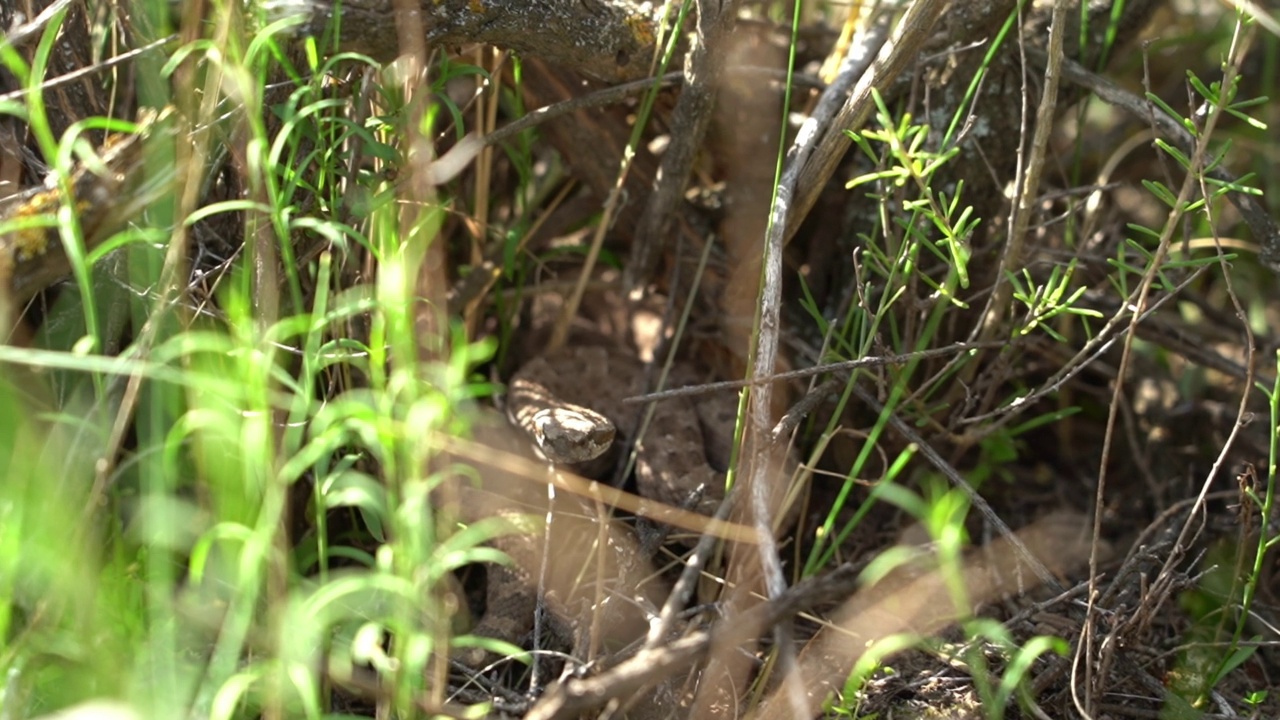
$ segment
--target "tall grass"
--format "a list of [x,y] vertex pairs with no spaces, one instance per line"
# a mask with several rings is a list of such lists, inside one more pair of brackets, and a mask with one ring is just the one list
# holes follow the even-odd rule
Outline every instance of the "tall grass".
[[[150,123],[90,117],[56,138],[42,92],[61,19],[49,25],[30,59],[0,43],[0,60],[28,93],[0,104],[0,113],[25,122],[63,198],[76,169],[94,161],[85,133],[98,130],[140,137],[154,201],[116,236],[88,247],[74,204],[63,203],[41,221],[70,258],[72,281],[58,291],[31,343],[0,346],[0,457],[8,462],[0,493],[0,718],[37,716],[94,699],[115,698],[145,717],[425,717],[449,709],[449,656],[466,602],[450,583],[452,570],[496,555],[482,544],[491,528],[442,526],[431,509],[436,438],[466,431],[475,400],[494,391],[476,368],[504,349],[477,337],[481,322],[446,314],[444,260],[474,265],[494,243],[503,247],[503,279],[520,291],[530,273],[521,252],[545,189],[537,186],[532,135],[504,147],[515,176],[506,227],[490,226],[490,184],[464,189],[421,182],[437,141],[491,128],[499,107],[525,110],[494,69],[445,60],[383,67],[319,40],[291,38],[292,20],[274,20],[253,4],[217,6],[208,23],[175,28],[190,41],[141,60],[140,93],[147,104],[174,107]],[[868,170],[850,183],[849,194],[874,206],[874,220],[857,240],[853,280],[839,312],[806,297],[807,333],[822,340],[825,361],[919,351],[958,339],[949,324],[985,300],[970,283],[974,236],[992,219],[974,217],[962,183],[944,192],[936,178],[954,159],[970,99],[938,131],[879,98],[874,126],[851,133]],[[854,374],[838,389],[830,421],[814,432],[812,465],[845,427],[859,382],[873,381],[883,402],[838,482],[831,507],[802,541],[795,579],[816,575],[842,560],[846,541],[871,515],[891,507],[925,526],[953,604],[968,611],[969,598],[959,581],[969,501],[919,464],[918,445],[887,439],[895,415],[975,451],[969,481],[1013,486],[1008,467],[1029,454],[1024,435],[1079,412],[1070,402],[1023,417],[1023,400],[1046,387],[1028,387],[1022,377],[990,384],[977,410],[968,384],[994,355],[964,353],[939,366],[920,361]],[[1074,258],[1045,271],[1008,267],[1010,305],[1000,313],[997,339],[1011,344],[1031,336],[1055,347],[1096,336],[1106,316],[1085,301],[1100,286],[1125,299],[1157,259],[1155,231],[1136,228],[1100,281],[1087,279]],[[989,717],[999,718],[1015,700],[1029,708],[1026,679],[1037,657],[1066,651],[1062,642],[1041,636],[1019,646],[1003,626],[964,616],[959,644],[895,635],[865,655],[827,711],[856,717],[871,678],[903,647],[922,647],[968,668]],[[1230,623],[1217,607],[1202,616],[1226,628],[1227,649],[1194,659],[1211,667],[1187,692],[1198,702],[1248,657],[1247,622],[1274,536],[1261,531],[1237,561],[1240,575],[1205,592],[1239,605]],[[1275,511],[1276,435],[1272,433],[1268,469],[1250,492],[1250,516],[1263,527]],[[1154,276],[1161,291],[1177,292],[1174,271],[1220,267],[1218,258],[1165,263]],[[473,246],[447,249],[445,227],[470,212]],[[135,13],[159,29],[170,23],[168,3],[138,0]],[[496,292],[497,338],[506,343],[512,309]],[[630,145],[639,144],[657,91],[643,100]],[[1279,385],[1265,388],[1273,426],[1280,423]],[[867,575],[885,573],[903,555],[889,553]],[[1222,204],[1215,198],[1180,210],[1204,212]],[[473,82],[475,108],[455,100]],[[1162,201],[1173,195],[1154,181],[1147,186]],[[1197,84],[1207,101],[1219,88]],[[217,247],[234,248],[214,264]]]
[[[7,681],[0,693],[0,716],[25,718],[94,698],[117,698],[147,717],[343,717],[346,710],[327,706],[333,686],[404,718],[442,704],[452,612],[443,584],[448,570],[471,559],[476,541],[446,542],[455,530],[432,523],[427,437],[464,427],[463,405],[479,388],[470,371],[487,354],[441,323],[437,345],[451,351],[425,361],[417,325],[425,307],[416,289],[425,249],[437,241],[445,199],[415,197],[389,172],[409,155],[408,136],[432,137],[439,124],[444,85],[470,68],[431,68],[432,89],[413,105],[383,94],[360,122],[350,116],[351,99],[334,93],[335,77],[359,78],[360,57],[336,56],[321,66],[314,45],[298,59],[278,39],[288,28],[224,8],[162,67],[174,95],[150,99],[178,106],[171,131],[147,134],[147,172],[173,179],[166,191],[105,254],[84,252],[70,206],[60,210],[58,228],[78,281],[50,311],[40,341],[47,349],[4,347],[0,447],[8,466],[0,497],[0,661]],[[58,178],[70,177],[77,137],[53,138],[41,107],[42,68],[57,32],[50,25],[30,67],[12,49],[0,54],[31,94],[0,109],[26,121]],[[186,248],[208,244],[211,229],[240,228],[243,250],[205,285],[188,284]],[[232,174],[241,196],[201,205],[215,165]],[[356,249],[373,254],[379,282],[354,282]],[[263,81],[283,74],[298,79],[295,91],[283,94]],[[96,126],[130,133],[128,124],[96,122]]]

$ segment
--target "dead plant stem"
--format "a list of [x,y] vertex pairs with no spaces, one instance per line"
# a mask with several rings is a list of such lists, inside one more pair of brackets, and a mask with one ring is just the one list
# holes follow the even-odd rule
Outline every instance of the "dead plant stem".
[[[1225,108],[1227,93],[1223,91],[1204,120],[1203,128],[1193,150],[1184,180],[1162,231],[1157,249],[1151,258],[1132,305],[1136,310],[1131,316],[1124,342],[1103,439],[1094,508],[1093,542],[1089,562],[1089,590],[1087,612],[1082,632],[1083,642],[1077,643],[1071,688],[1072,701],[1079,712],[1087,718],[1093,718],[1095,694],[1101,694],[1095,684],[1095,614],[1100,568],[1099,548],[1106,497],[1107,473],[1120,403],[1131,358],[1135,328],[1141,317],[1153,284],[1168,253],[1173,235],[1181,220],[1186,206],[1202,173],[1210,139]],[[1238,42],[1240,29],[1237,25],[1230,62],[1224,68],[1222,88],[1231,87],[1240,59]],[[1083,654],[1085,695],[1081,697],[1076,675]]]

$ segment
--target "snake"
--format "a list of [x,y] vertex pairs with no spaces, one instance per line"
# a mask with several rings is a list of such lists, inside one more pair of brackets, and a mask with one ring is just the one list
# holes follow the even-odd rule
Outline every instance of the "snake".
[[[712,427],[737,409],[722,403],[696,403],[685,397],[655,403],[646,434],[638,439],[633,435],[644,406],[623,401],[644,391],[645,366],[632,354],[606,346],[580,345],[541,355],[526,362],[508,381],[506,417],[544,459],[556,466],[579,470],[604,457],[621,437],[635,446],[636,490],[643,497],[683,508],[693,500],[695,510],[709,515],[723,498],[724,475],[711,460],[729,440],[708,440]],[[643,636],[645,621],[632,596],[648,594],[651,602],[661,602],[661,585],[644,565],[633,531],[618,521],[610,521],[604,557],[596,556],[598,526],[587,504],[575,497],[565,500],[569,504],[548,514],[545,496],[529,490],[537,484],[519,480],[498,490],[488,478],[484,490],[470,490],[461,503],[463,520],[474,521],[488,515],[519,517],[527,529],[528,520],[554,514],[551,524],[530,532],[503,534],[488,543],[511,558],[509,563],[488,565],[484,611],[471,634],[521,644],[530,636],[540,598],[550,611],[556,636],[581,654],[587,642],[590,617],[603,598],[609,620],[605,635],[620,640]],[[495,655],[473,648],[456,656],[470,667],[481,667],[495,660]],[[582,578],[584,566],[592,572],[605,567],[600,582],[609,584],[606,593]]]

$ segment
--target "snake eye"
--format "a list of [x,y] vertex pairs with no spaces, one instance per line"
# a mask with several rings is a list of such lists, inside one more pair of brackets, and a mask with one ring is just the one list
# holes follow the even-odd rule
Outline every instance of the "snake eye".
[[629,53],[625,50],[619,50],[615,57],[616,66],[623,67],[628,65],[630,60]]

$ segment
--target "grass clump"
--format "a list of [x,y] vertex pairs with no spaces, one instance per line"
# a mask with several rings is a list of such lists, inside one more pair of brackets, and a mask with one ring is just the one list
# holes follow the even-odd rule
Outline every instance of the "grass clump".
[[[1120,118],[1113,89],[1065,87],[1040,115],[1024,77],[1051,75],[1018,46],[1043,17],[984,17],[993,41],[968,54],[940,34],[954,68],[919,48],[913,80],[873,86],[865,126],[830,130],[853,149],[820,184],[828,188],[773,259],[762,245],[771,216],[743,198],[771,197],[777,211],[798,115],[818,114],[806,71],[821,65],[835,27],[872,34],[877,15],[746,3],[734,31],[757,42],[737,54],[692,4],[667,9],[668,29],[630,14],[630,38],[662,42],[658,67],[679,62],[691,34],[713,38],[687,55],[691,67],[764,51],[775,34],[789,45],[774,74],[735,60],[698,114],[679,104],[707,90],[691,70],[680,93],[647,82],[555,123],[536,113],[582,97],[581,79],[537,54],[405,45],[398,60],[351,48],[342,13],[327,29],[273,6],[212,4],[204,15],[149,0],[89,2],[31,19],[1,41],[0,133],[15,140],[0,158],[0,260],[0,317],[9,336],[0,349],[0,635],[0,717],[34,717],[108,699],[134,717],[464,717],[541,712],[597,681],[624,703],[628,660],[660,671],[633,700],[694,718],[742,701],[755,712],[867,718],[946,706],[993,718],[1119,712],[1115,697],[1142,697],[1138,712],[1194,717],[1220,706],[1265,717],[1277,700],[1256,678],[1272,672],[1277,432],[1280,408],[1268,240],[1254,224],[1275,178],[1248,163],[1267,154],[1275,109],[1245,68],[1274,76],[1274,42],[1246,14],[1216,18],[1213,63],[1154,56],[1140,120]],[[681,631],[577,669],[554,652],[466,636],[487,563],[513,562],[488,541],[523,525],[508,518],[466,523],[436,507],[445,480],[480,474],[444,451],[502,401],[504,377],[560,338],[644,339],[654,356],[673,346],[707,378],[740,381],[768,342],[785,349],[779,367],[816,368],[762,412],[743,391],[729,476],[741,488],[771,476],[790,500],[776,553],[765,543],[665,544],[651,576],[690,591],[679,607],[660,608],[633,588],[599,588],[597,606],[624,600]],[[1119,9],[1066,37],[1067,55],[1100,72],[1142,58]],[[509,650],[522,660],[480,672],[456,662],[456,648]],[[773,423],[795,442],[775,472],[749,473],[777,451]],[[723,639],[763,614],[778,621],[750,641]],[[1171,27],[1189,39],[1208,13],[1185,11]],[[576,509],[637,523],[592,495]],[[831,591],[842,572],[860,577],[858,585]],[[781,329],[758,308],[781,303]],[[764,160],[742,149],[759,133]]]

